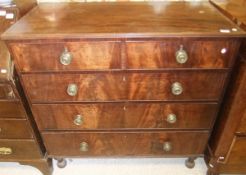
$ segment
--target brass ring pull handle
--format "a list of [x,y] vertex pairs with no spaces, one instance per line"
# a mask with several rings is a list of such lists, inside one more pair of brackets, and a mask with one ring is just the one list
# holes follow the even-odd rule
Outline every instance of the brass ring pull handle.
[[83,123],[83,119],[82,115],[76,115],[74,120],[74,124],[78,126],[82,125]]
[[78,88],[76,84],[69,84],[67,88],[67,94],[70,96],[76,96],[78,92]]
[[176,53],[176,61],[181,64],[183,64],[187,62],[188,60],[188,56],[187,52],[183,49],[183,45],[181,45],[180,48]]
[[183,90],[183,88],[181,84],[182,83],[176,82],[174,83],[173,83],[171,88],[173,96],[174,95],[178,95],[182,94]]
[[164,142],[163,145],[163,151],[168,152],[170,152],[172,149],[172,143],[170,142]]
[[89,146],[87,142],[81,142],[80,145],[80,151],[83,152],[87,152],[89,150]]
[[13,153],[11,148],[1,147],[0,150],[0,155],[11,155]]
[[172,124],[176,123],[177,119],[176,115],[174,114],[168,114],[167,119],[166,119],[168,123]]
[[60,63],[63,65],[67,65],[71,64],[72,59],[73,57],[71,53],[70,53],[66,47],[65,48],[60,57]]

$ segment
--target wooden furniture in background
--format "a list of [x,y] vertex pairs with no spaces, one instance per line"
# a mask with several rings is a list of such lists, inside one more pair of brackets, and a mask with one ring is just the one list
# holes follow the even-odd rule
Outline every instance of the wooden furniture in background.
[[[246,172],[246,104],[246,42],[246,38],[241,47],[240,53],[236,67],[229,87],[219,119],[216,123],[215,128],[212,135],[206,157],[206,161],[209,169],[208,174],[226,174],[224,173],[233,174],[245,174]],[[219,0],[212,0],[211,3],[217,7],[220,11],[230,19],[241,27],[246,31],[246,0],[236,0],[238,1],[228,0],[221,1]]]
[[208,2],[184,2],[103,2],[97,3],[43,4],[38,6],[5,33],[1,35],[8,45],[16,65],[19,76],[47,150],[49,158],[57,158],[59,167],[65,167],[66,161],[62,158],[73,157],[116,157],[131,156],[154,157],[189,157],[186,162],[187,167],[194,168],[194,159],[198,156],[203,156],[223,95],[235,63],[242,37],[246,34],[222,15]]
[[[0,40],[0,111],[0,161],[7,162],[19,162],[20,164],[24,164],[33,166],[37,168],[46,175],[50,175],[52,171],[51,163],[50,159],[45,158],[45,149],[33,118],[19,82],[18,78],[14,72],[14,68],[13,63],[10,58],[10,55],[6,46],[4,42]],[[16,1],[10,4],[0,4],[0,33],[1,33],[13,24],[22,16],[35,6],[37,5],[35,1],[24,1]]]

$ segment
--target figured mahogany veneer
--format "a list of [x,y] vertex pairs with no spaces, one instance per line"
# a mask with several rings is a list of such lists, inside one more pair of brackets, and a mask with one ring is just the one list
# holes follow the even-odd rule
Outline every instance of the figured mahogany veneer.
[[[86,157],[87,156],[166,156],[170,155],[185,156],[192,154],[203,154],[203,151],[206,145],[206,140],[208,137],[208,132],[144,132],[146,133],[136,132],[131,133],[129,132],[125,133],[117,132],[118,133],[112,132],[109,133],[105,132],[96,133],[90,132],[61,132],[55,133],[52,132],[48,133],[42,133],[45,140],[45,144],[49,151],[49,155],[56,156],[64,156],[68,155],[77,157],[78,156]],[[167,152],[163,151],[163,143],[167,142],[167,141],[172,143],[173,147],[171,151]],[[84,152],[80,150],[80,145],[82,141],[88,143],[88,151]],[[53,144],[54,142],[58,145]]]
[[[138,41],[140,42],[129,41],[126,43],[127,55],[127,68],[132,69],[149,69],[172,68],[227,68],[232,66],[233,58],[237,52],[238,42],[235,40],[219,39],[221,40],[209,39],[191,39],[187,40],[183,39],[177,39],[173,40],[168,39],[158,42],[153,41],[146,42]],[[189,58],[186,64],[182,64],[177,63],[175,56],[176,51],[179,50],[180,46],[183,46],[187,53]],[[226,50],[225,54],[221,54],[221,53],[225,48]]]
[[[28,95],[33,103],[42,102],[73,101],[101,101],[124,100],[219,100],[220,95],[225,83],[225,79],[227,74],[226,72],[217,72],[209,71],[205,72],[201,71],[187,72],[182,71],[180,72],[150,73],[140,73],[122,74],[122,73],[106,74],[102,73],[92,74],[26,74],[22,76]],[[172,95],[172,84],[176,82],[182,83],[183,93],[180,95]],[[78,87],[78,92],[76,96],[72,97],[67,94],[67,89],[69,84],[76,84]]]
[[[241,42],[241,37],[246,34],[221,14],[208,2],[104,2],[100,3],[41,4],[32,11],[2,35],[11,51],[22,84],[48,152],[49,157],[58,158],[58,167],[64,167],[66,163],[61,159],[66,157],[111,156],[148,156],[152,157],[177,156],[189,156],[186,166],[191,168],[194,163],[194,157],[202,155],[205,148],[231,74],[235,64]],[[167,120],[167,115],[172,114],[176,116],[176,120]]]
[[[120,43],[116,42],[67,42],[63,43],[39,44],[17,44],[12,46],[11,48],[15,54],[16,60],[20,67],[22,71],[26,72],[35,71],[53,71],[57,70],[70,71],[78,71],[82,69],[88,70],[93,69],[120,69],[121,65],[120,54]],[[60,56],[66,47],[73,56],[71,64],[69,66],[65,66],[60,63]],[[47,58],[49,60],[47,63]]]
[[[210,40],[202,39],[179,40],[175,39],[168,39],[159,42],[153,41],[127,41],[125,50],[124,50],[121,42],[106,41],[74,42],[40,44],[32,44],[34,43],[27,44],[23,43],[10,45],[11,49],[15,54],[17,63],[23,72],[48,71],[70,71],[93,70],[121,69],[123,65],[128,69],[144,69],[175,68],[185,68],[189,67],[200,68],[227,68],[232,66],[233,58],[237,52],[238,46],[237,40],[233,40],[223,39],[219,40],[211,39]],[[188,62],[185,64],[178,64],[175,57],[176,52],[179,50],[181,45],[187,51],[189,58]],[[65,66],[60,63],[60,56],[66,47],[72,56],[72,60],[70,66]],[[121,52],[126,52],[126,58],[121,56]],[[221,54],[224,48],[225,53]]]
[[[40,130],[70,130],[93,129],[142,129],[147,129],[145,128],[154,129],[169,128],[198,129],[200,128],[209,129],[216,114],[217,104],[213,103],[138,103],[106,103],[102,104],[47,104],[33,105],[33,109],[34,115]],[[174,123],[170,123],[166,120],[169,114],[175,114],[178,120]],[[75,115],[81,115],[83,120],[80,126],[73,123],[77,116]]]

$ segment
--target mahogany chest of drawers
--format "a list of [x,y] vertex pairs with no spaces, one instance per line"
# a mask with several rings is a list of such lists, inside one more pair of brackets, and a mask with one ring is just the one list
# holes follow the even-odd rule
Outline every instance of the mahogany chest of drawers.
[[105,2],[97,3],[43,4],[38,6],[2,35],[10,50],[36,122],[43,138],[49,157],[58,159],[58,167],[64,167],[66,163],[63,158],[70,157],[113,157],[134,156],[157,157],[190,157],[186,163],[189,168],[193,167],[195,157],[203,155],[208,139],[219,109],[222,98],[235,62],[244,32],[218,12],[214,7],[207,2],[177,2]]
[[[10,59],[10,55],[6,46],[3,41],[0,41],[0,161],[7,162],[18,162],[22,164],[30,165],[38,168],[42,172],[47,175],[51,174],[52,170],[51,165],[51,160],[45,158],[45,149],[43,145],[35,123],[31,115],[30,110],[23,94],[23,92],[17,77],[14,72],[13,62]],[[21,1],[15,1],[15,3],[0,4],[0,33],[1,33],[17,21],[19,17],[23,15],[29,10],[36,5],[36,1],[27,1],[29,2]]]
[[[236,65],[236,69],[230,82],[229,88],[226,94],[223,107],[220,113],[218,121],[217,121],[211,138],[209,143],[209,147],[206,158],[208,164],[209,170],[209,174],[219,174],[223,173],[236,174],[234,173],[242,174],[246,174],[246,107],[246,40],[244,38],[244,42],[241,47],[238,62]],[[210,2],[214,5],[224,14],[231,20],[237,24],[246,31],[246,0],[234,1],[231,0],[221,1],[214,0]]]

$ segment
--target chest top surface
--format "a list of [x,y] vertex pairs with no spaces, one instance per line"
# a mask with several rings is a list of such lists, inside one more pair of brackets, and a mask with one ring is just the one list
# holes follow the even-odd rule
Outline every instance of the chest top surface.
[[246,30],[246,0],[212,0],[210,1],[219,8],[222,12],[227,13],[225,14],[233,19],[231,20],[236,20],[241,27],[245,30]]
[[41,4],[35,8],[3,34],[2,38],[7,40],[18,39],[50,39],[83,38],[116,38],[121,37],[125,38],[181,36],[241,36],[246,34],[224,16],[218,12],[219,11],[208,2],[191,2],[122,2],[78,3],[61,3]]

